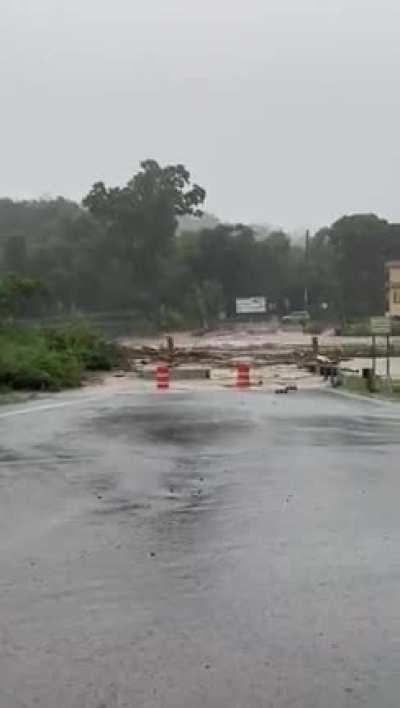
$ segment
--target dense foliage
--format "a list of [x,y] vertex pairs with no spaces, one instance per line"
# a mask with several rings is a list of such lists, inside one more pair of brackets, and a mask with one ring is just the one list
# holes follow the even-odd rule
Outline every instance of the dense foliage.
[[151,159],[143,163],[138,173],[124,187],[108,187],[102,182],[96,183],[80,205],[63,199],[17,202],[7,199],[0,200],[0,265],[3,285],[0,289],[1,314],[63,315],[75,312],[117,311],[130,310],[137,322],[163,328],[208,325],[222,313],[233,315],[235,296],[266,295],[280,313],[304,307],[304,290],[308,289],[310,306],[317,319],[323,316],[322,303],[328,303],[328,317],[340,319],[358,318],[384,312],[384,264],[386,260],[400,258],[400,225],[389,223],[373,215],[348,215],[327,228],[321,229],[310,241],[309,249],[305,250],[304,243],[294,242],[282,231],[260,232],[247,225],[215,224],[195,231],[181,230],[199,214],[206,195],[202,188],[191,183],[190,175],[183,165],[161,166]]
[[110,370],[117,358],[118,353],[114,345],[107,343],[102,336],[94,332],[83,323],[72,323],[59,329],[18,328],[11,325],[4,325],[0,330],[0,389],[24,389],[57,391],[63,388],[79,386],[86,370]]

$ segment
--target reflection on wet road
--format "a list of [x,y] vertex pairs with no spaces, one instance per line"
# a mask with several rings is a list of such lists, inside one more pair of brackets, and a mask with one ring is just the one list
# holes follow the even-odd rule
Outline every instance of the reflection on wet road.
[[399,458],[400,411],[393,405],[376,405],[323,392],[299,393],[284,399],[260,392],[212,391],[169,395],[110,395],[55,408],[43,406],[30,414],[2,416],[0,444],[0,644],[0,707],[89,708],[334,708],[361,705],[371,708],[399,707],[400,616],[398,609],[400,569]]

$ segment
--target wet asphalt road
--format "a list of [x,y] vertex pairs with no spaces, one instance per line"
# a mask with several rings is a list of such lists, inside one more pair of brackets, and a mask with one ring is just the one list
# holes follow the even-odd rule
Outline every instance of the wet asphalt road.
[[280,397],[268,394],[213,391],[165,395],[71,395],[21,408],[2,409],[0,413],[1,446],[0,543],[0,708],[42,707],[49,708],[337,708],[357,706],[398,708],[400,701],[400,409],[319,392]]

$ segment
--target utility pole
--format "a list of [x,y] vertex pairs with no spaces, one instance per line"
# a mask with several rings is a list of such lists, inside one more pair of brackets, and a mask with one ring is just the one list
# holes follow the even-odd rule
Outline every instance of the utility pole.
[[309,292],[308,288],[309,284],[309,257],[310,237],[310,233],[308,229],[305,236],[305,279],[304,302],[304,309],[308,311],[309,303]]
[[372,366],[373,376],[375,380],[376,372],[376,359],[377,355],[376,342],[376,335],[372,334]]
[[391,351],[390,334],[388,334],[386,340],[386,375],[388,393],[391,389]]

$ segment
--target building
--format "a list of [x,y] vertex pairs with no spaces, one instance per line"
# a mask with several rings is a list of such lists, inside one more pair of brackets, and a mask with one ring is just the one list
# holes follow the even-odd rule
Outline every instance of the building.
[[385,266],[386,288],[386,310],[388,315],[400,318],[400,260],[396,261],[387,262]]

